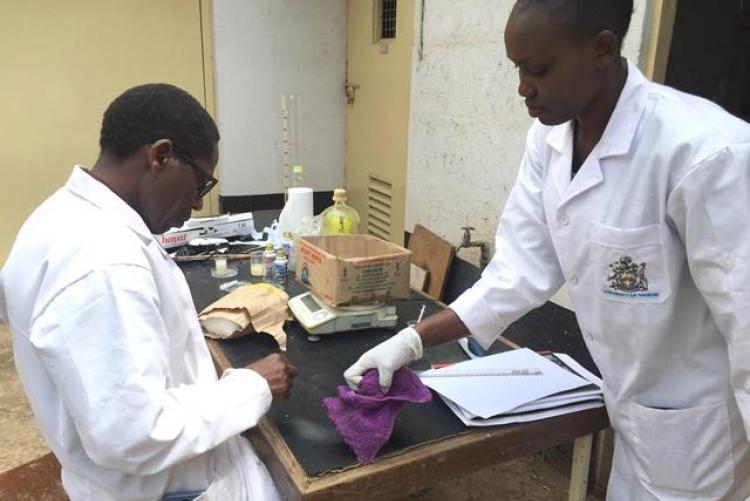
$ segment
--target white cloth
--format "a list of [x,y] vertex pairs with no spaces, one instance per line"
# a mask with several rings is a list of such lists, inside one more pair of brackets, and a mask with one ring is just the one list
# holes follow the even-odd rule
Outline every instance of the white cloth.
[[608,413],[617,436],[608,500],[745,499],[750,493],[750,460],[747,433],[750,428],[750,230],[750,126],[707,101],[648,81],[631,63],[628,79],[604,134],[575,177],[571,178],[573,124],[548,127],[536,121],[530,130],[519,175],[500,222],[496,237],[496,254],[479,281],[450,306],[482,344],[489,345],[509,324],[550,297],[566,281],[585,341],[603,376]]
[[232,493],[231,499],[263,501],[279,497],[267,471],[239,433],[254,426],[268,410],[272,399],[267,382],[251,369],[228,370],[217,380],[184,276],[147,229],[145,223],[131,207],[79,167],[75,168],[67,183],[35,211],[21,229],[3,271],[3,285],[16,365],[42,433],[61,464],[63,484],[72,500],[158,500],[167,492],[191,491],[237,484],[236,478],[244,478],[242,489]]

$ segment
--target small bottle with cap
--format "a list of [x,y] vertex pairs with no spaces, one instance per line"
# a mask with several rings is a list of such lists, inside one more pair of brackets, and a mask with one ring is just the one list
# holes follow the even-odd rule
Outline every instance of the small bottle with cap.
[[295,257],[294,238],[292,232],[288,231],[284,231],[282,238],[282,246],[285,253],[288,261],[287,266],[288,270],[294,271],[295,263]]
[[273,244],[270,240],[266,245],[263,255],[263,263],[265,270],[263,281],[266,282],[273,282],[274,274],[274,262],[276,258],[276,254],[273,248]]
[[274,263],[273,269],[274,271],[273,276],[273,280],[274,284],[282,288],[286,285],[287,279],[287,260],[286,255],[283,249],[280,248],[276,250],[276,257]]

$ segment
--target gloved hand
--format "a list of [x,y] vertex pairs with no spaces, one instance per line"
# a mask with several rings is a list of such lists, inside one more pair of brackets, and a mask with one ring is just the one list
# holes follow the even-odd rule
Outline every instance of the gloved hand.
[[345,380],[352,389],[356,390],[365,372],[371,369],[377,369],[379,376],[379,384],[385,394],[390,388],[394,372],[409,363],[422,357],[423,351],[421,337],[415,329],[408,327],[399,331],[396,335],[367,351],[350,367],[344,373]]

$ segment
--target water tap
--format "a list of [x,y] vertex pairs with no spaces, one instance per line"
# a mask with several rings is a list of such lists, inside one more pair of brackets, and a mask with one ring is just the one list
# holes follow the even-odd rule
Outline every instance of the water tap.
[[489,247],[486,241],[471,241],[471,232],[476,228],[469,226],[462,227],[464,232],[462,241],[456,248],[456,254],[463,248],[480,247],[480,270],[483,270],[486,266],[489,260]]

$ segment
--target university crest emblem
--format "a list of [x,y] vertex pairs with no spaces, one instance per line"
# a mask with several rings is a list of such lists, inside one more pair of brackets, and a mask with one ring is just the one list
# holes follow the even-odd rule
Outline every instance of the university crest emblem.
[[609,272],[607,279],[609,283],[609,287],[614,290],[626,292],[648,291],[648,280],[646,276],[646,263],[644,262],[637,264],[628,256],[622,256],[619,260],[609,264]]

